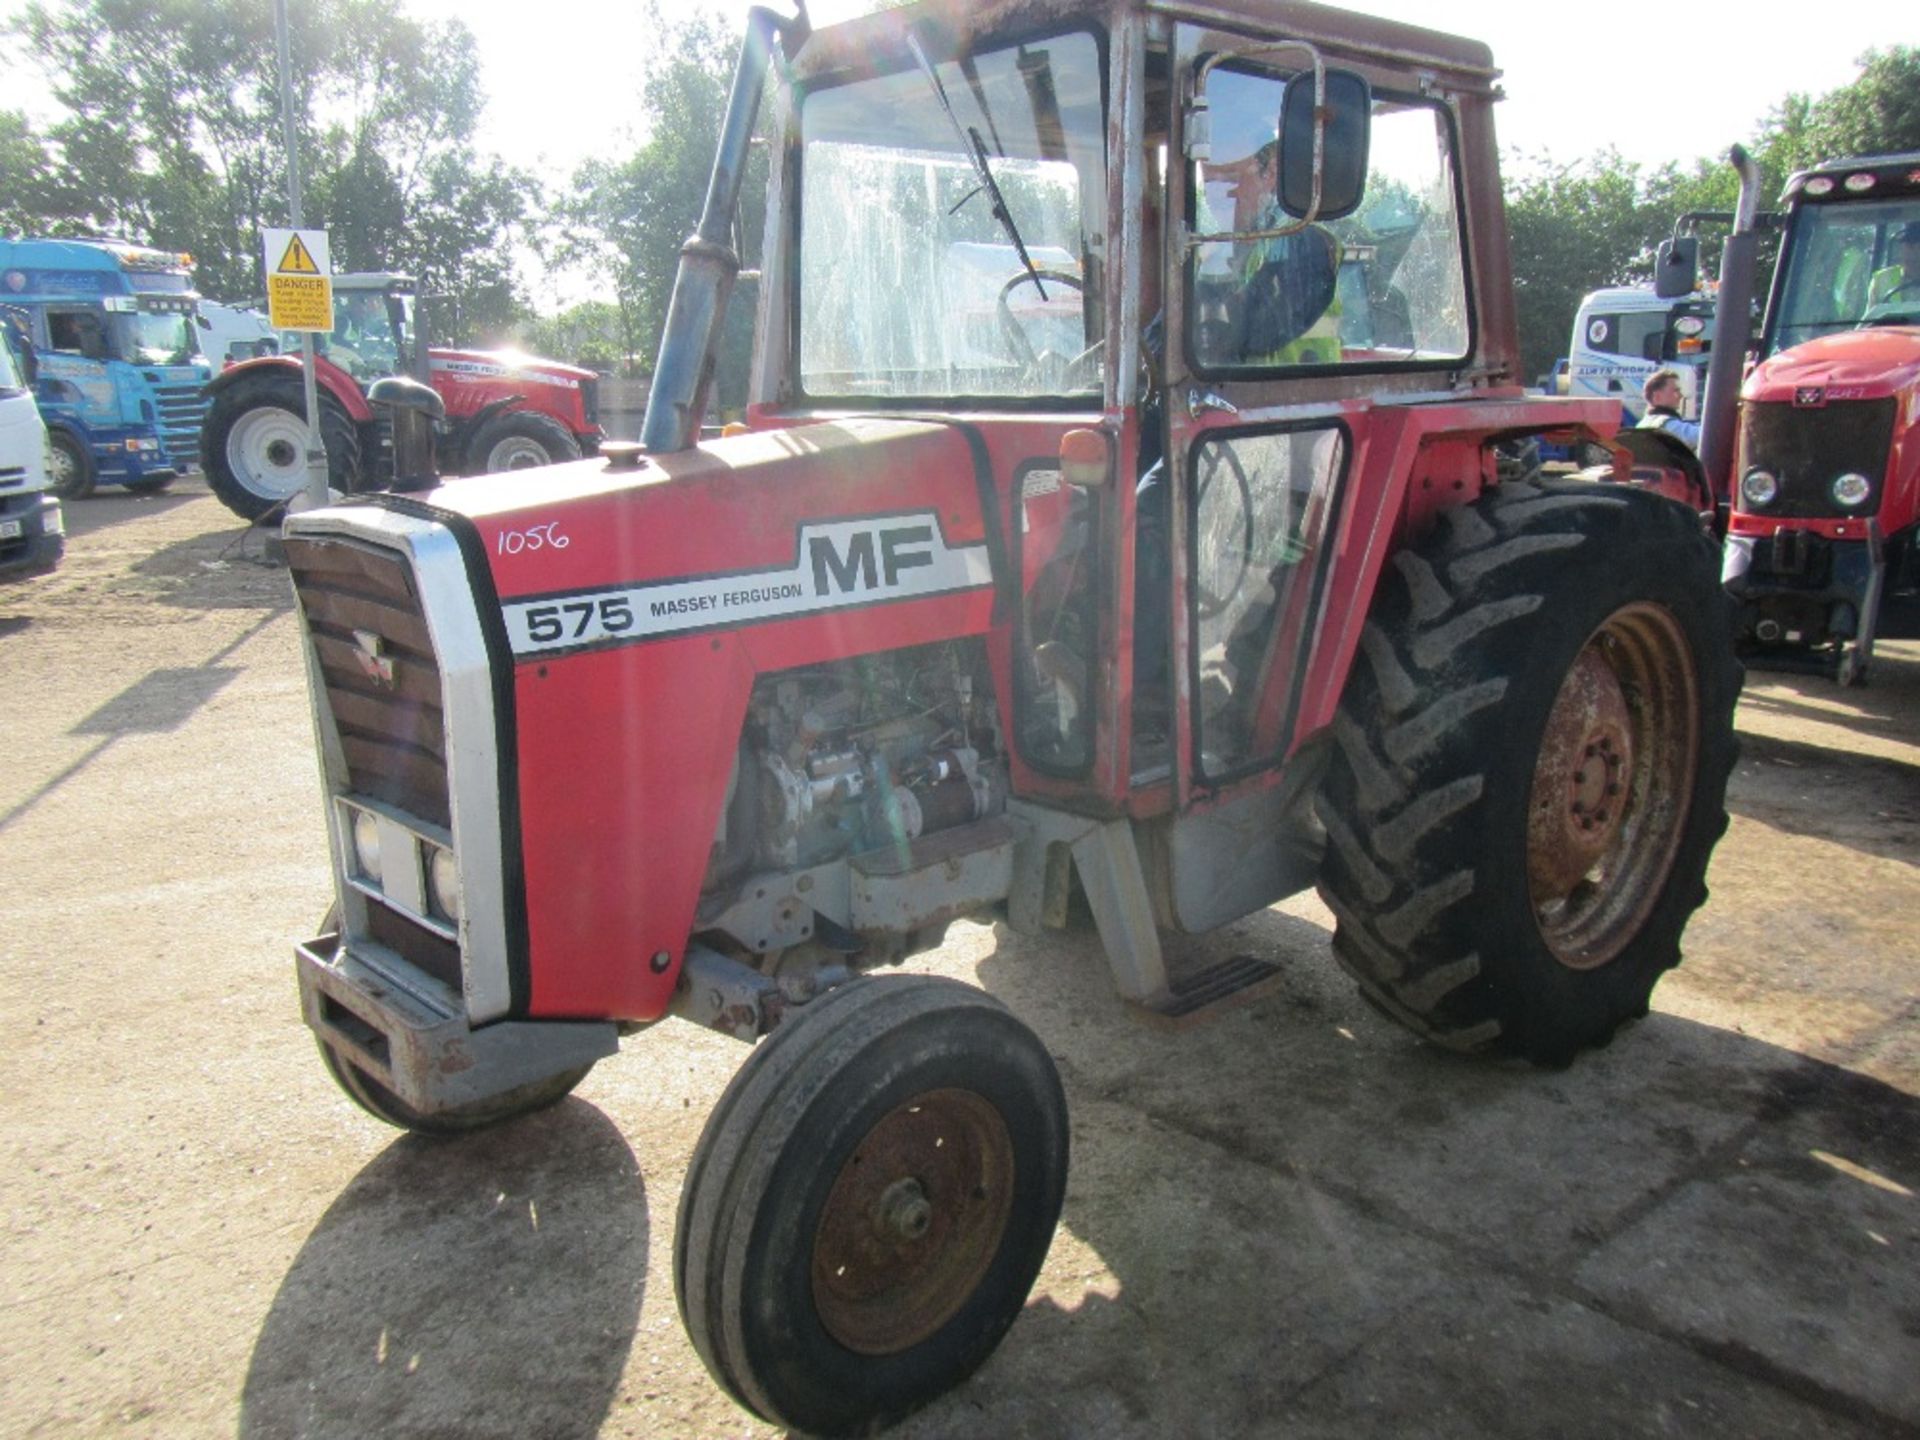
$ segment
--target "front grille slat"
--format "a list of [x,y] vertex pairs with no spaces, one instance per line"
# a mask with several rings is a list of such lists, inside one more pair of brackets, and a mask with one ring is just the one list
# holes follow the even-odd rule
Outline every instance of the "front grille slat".
[[[445,738],[443,684],[411,567],[402,554],[348,541],[288,537],[288,563],[300,595],[309,643],[318,659],[326,701],[339,737],[350,790],[446,829],[451,826]],[[370,654],[356,639],[356,630],[378,638],[377,653]]]
[[[1779,478],[1780,497],[1762,511],[1751,512],[1770,517],[1836,519],[1872,514],[1877,508],[1889,458],[1895,415],[1894,399],[1834,402],[1821,406],[1796,406],[1783,401],[1746,404],[1743,415],[1744,469],[1764,468]],[[1830,495],[1832,480],[1849,471],[1866,475],[1874,484],[1874,492],[1864,504],[1851,508],[1838,505]]]

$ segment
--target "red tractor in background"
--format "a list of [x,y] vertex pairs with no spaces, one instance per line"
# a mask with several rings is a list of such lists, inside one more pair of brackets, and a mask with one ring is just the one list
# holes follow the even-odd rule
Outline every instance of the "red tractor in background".
[[[1754,665],[1824,671],[1846,685],[1865,681],[1876,636],[1920,637],[1920,153],[1833,160],[1792,176],[1786,185],[1784,235],[1755,357],[1750,357],[1738,319],[1750,311],[1757,171],[1738,149],[1732,157],[1743,178],[1741,217],[1722,264],[1720,328],[1703,420],[1702,461],[1715,492],[1729,502],[1722,578],[1738,605],[1737,644]],[[1689,261],[1665,284],[1690,287]]]
[[[329,336],[317,336],[316,375],[331,489],[346,494],[373,487],[389,477],[392,459],[384,422],[368,402],[365,385],[381,376],[403,371],[432,386],[445,404],[445,421],[436,439],[440,470],[450,474],[476,474],[560,463],[596,452],[602,435],[597,412],[597,375],[589,370],[512,351],[474,351],[430,347],[417,325],[413,280],[403,276],[373,271],[333,276],[335,329]],[[200,439],[202,467],[214,492],[235,513],[253,521],[273,515],[305,485],[306,421],[298,354],[285,353],[245,360],[218,373],[207,388],[210,405]]]
[[[1265,956],[1183,968],[1161,938],[1212,931],[1316,883],[1337,921],[1331,950],[1379,1011],[1439,1045],[1562,1063],[1643,1013],[1696,908],[1724,814],[1738,678],[1717,551],[1695,510],[1634,486],[1539,480],[1535,439],[1599,443],[1618,425],[1617,403],[1528,396],[1521,383],[1487,47],[1415,27],[1286,0],[925,0],[823,30],[753,11],[698,233],[684,246],[641,443],[523,476],[359,496],[290,517],[285,533],[312,693],[337,908],[295,958],[302,1008],[332,1077],[371,1115],[426,1134],[468,1131],[558,1100],[619,1043],[673,1044],[670,1016],[753,1043],[688,1164],[672,1261],[682,1319],[718,1384],[766,1421],[807,1433],[869,1433],[947,1390],[985,1361],[1022,1309],[1060,1217],[1069,1151],[1065,1094],[1046,1044],[991,996],[940,977],[870,974],[939,944],[952,919],[990,917],[1031,936],[1090,911],[1120,993],[1142,1009],[1192,1021],[1279,973]],[[729,238],[765,85],[773,163],[747,433],[697,443],[739,256]]]

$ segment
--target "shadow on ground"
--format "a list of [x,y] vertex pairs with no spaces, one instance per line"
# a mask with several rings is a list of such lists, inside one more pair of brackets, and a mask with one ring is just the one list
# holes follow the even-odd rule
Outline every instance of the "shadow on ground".
[[1920,1431],[1920,1281],[1909,1262],[1920,1237],[1920,1099],[1881,1081],[1715,1027],[1657,1013],[1562,1073],[1453,1056],[1419,1045],[1361,1007],[1327,961],[1324,931],[1276,914],[1265,953],[1287,962],[1284,988],[1204,1029],[1172,1035],[1127,1017],[1090,949],[1067,960],[1004,931],[980,978],[1038,1030],[1060,1061],[1073,1109],[1075,1156],[1063,1224],[1037,1296],[984,1372],[902,1428],[913,1437],[1406,1436],[1885,1435]]
[[456,1142],[401,1138],[365,1167],[322,1217],[281,1285],[256,1343],[241,1399],[239,1434],[247,1440],[443,1437],[559,1440],[596,1433],[615,1395],[637,1325],[645,1281],[650,1216],[638,1164],[623,1137],[596,1108],[573,1098],[546,1112]]

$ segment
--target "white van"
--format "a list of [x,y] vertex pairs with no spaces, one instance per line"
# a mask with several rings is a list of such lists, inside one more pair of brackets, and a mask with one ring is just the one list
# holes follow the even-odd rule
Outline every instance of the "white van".
[[1677,299],[1662,299],[1649,287],[1616,287],[1593,291],[1581,301],[1568,350],[1567,393],[1575,396],[1614,399],[1624,406],[1627,425],[1635,424],[1646,411],[1641,387],[1646,378],[1664,367],[1678,372],[1684,397],[1682,417],[1698,420],[1713,335],[1714,296],[1701,292]]
[[34,367],[30,349],[17,352],[10,328],[0,324],[0,582],[52,571],[64,554],[64,523],[59,499],[50,492],[48,437],[27,378]]

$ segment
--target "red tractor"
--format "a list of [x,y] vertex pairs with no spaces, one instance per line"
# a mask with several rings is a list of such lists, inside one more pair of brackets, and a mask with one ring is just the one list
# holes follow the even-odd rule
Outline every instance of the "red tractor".
[[[483,473],[568,462],[596,451],[602,434],[597,417],[597,376],[591,370],[513,352],[427,348],[415,325],[414,282],[385,272],[333,276],[335,330],[317,338],[316,373],[331,489],[348,494],[384,482],[390,472],[389,439],[364,387],[379,376],[406,370],[432,386],[445,402],[445,422],[437,443],[441,469],[458,474]],[[214,492],[234,513],[253,521],[274,514],[306,485],[306,419],[298,354],[253,358],[223,369],[206,389],[210,404],[200,441],[202,467]]]
[[[1920,636],[1920,153],[1829,161],[1789,179],[1781,250],[1754,364],[1739,378],[1743,346],[1715,356],[1702,448],[1709,479],[1730,500],[1723,579],[1738,603],[1737,642],[1750,661],[1761,666],[1815,669],[1852,684],[1864,681],[1877,635]],[[1724,299],[1729,286],[1742,286],[1742,314],[1753,275],[1750,223],[1722,266],[1723,338],[1733,312]],[[1759,177],[1741,153],[1744,215],[1752,216],[1751,193]],[[1719,360],[1733,362],[1720,384]]]
[[[1190,7],[1138,0],[928,0],[820,31],[753,12],[699,232],[685,245],[642,443],[529,476],[359,497],[290,519],[286,542],[308,657],[339,907],[296,957],[303,1011],[333,1077],[371,1114],[416,1132],[457,1133],[556,1101],[627,1035],[670,1045],[672,1016],[755,1043],[709,1121],[684,1181],[673,1266],[683,1320],[718,1383],[760,1417],[808,1433],[867,1433],[937,1396],[983,1363],[1019,1314],[1059,1217],[1069,1156],[1065,1098],[1047,1047],[1001,1004],[961,982],[881,971],[975,916],[1041,935],[1086,904],[1122,995],[1146,1010],[1194,1020],[1278,971],[1258,956],[1195,971],[1170,962],[1161,937],[1213,930],[1317,882],[1337,921],[1332,950],[1380,1011],[1440,1045],[1561,1063],[1643,1013],[1697,906],[1724,813],[1738,679],[1715,548],[1692,509],[1635,487],[1538,480],[1531,440],[1598,441],[1618,423],[1615,403],[1528,396],[1521,385],[1492,108],[1497,74],[1485,45],[1314,5],[1228,0]],[[774,150],[748,432],[697,444],[738,256],[728,242],[762,90],[772,76]]]

